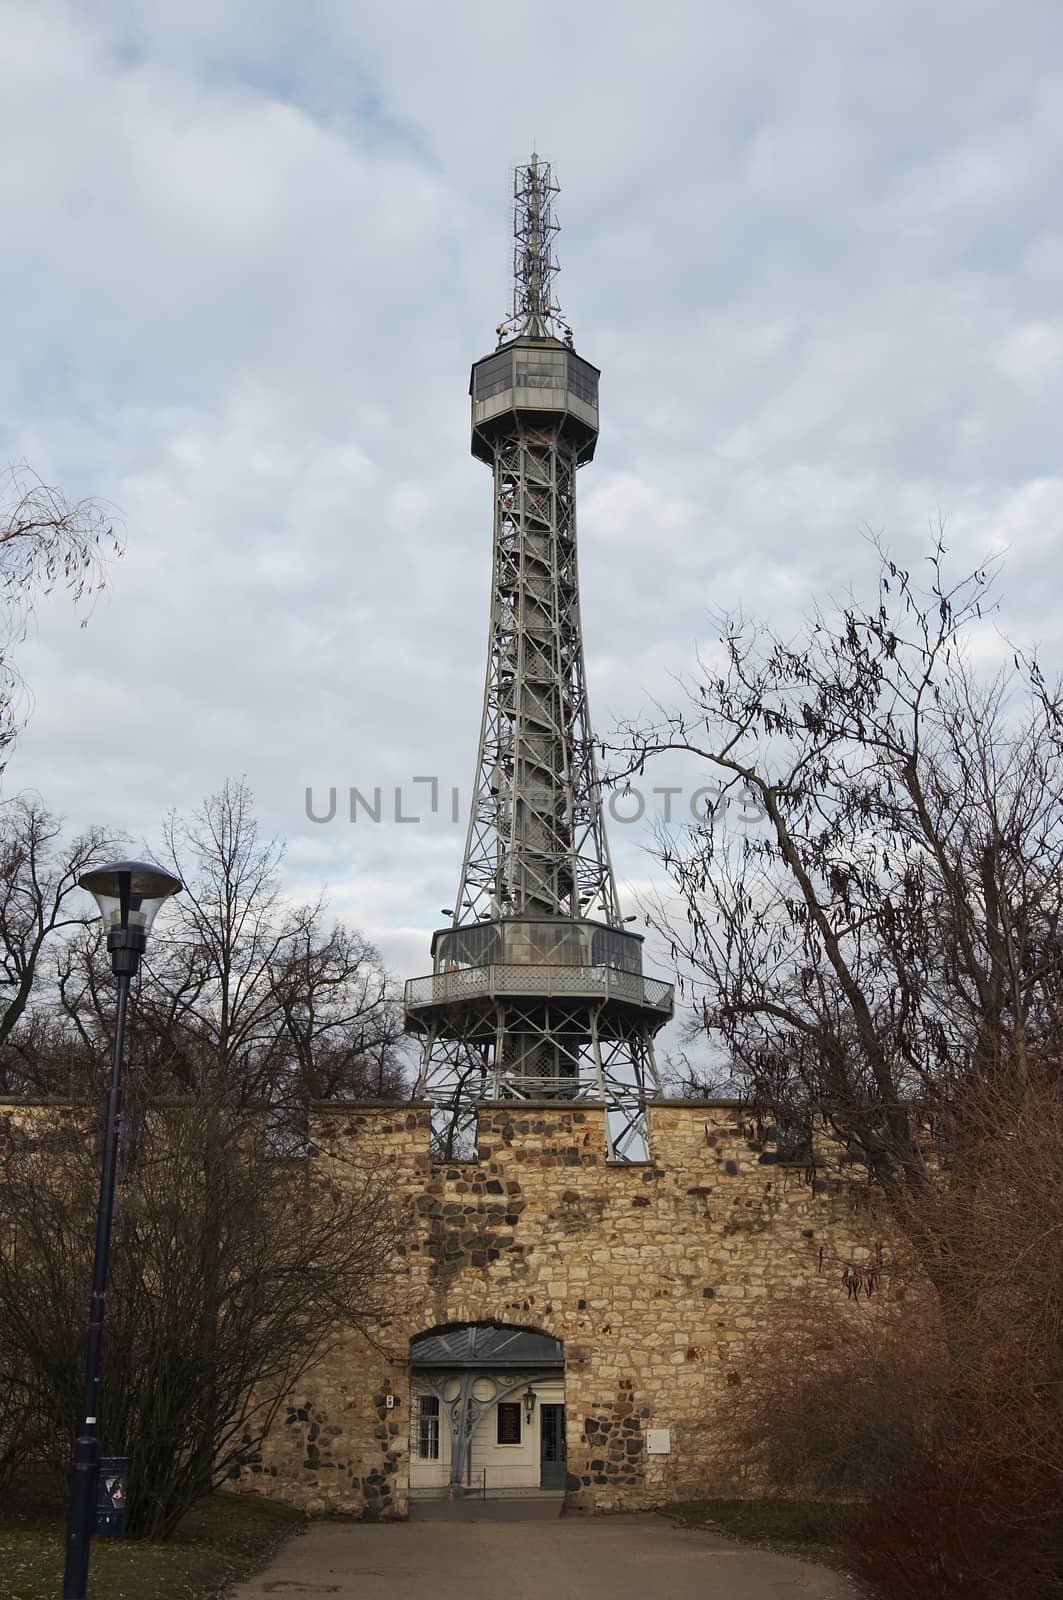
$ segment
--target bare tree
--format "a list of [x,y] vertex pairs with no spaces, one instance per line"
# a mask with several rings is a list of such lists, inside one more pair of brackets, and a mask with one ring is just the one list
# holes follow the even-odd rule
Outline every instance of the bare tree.
[[[370,1166],[326,1170],[313,1160],[276,1160],[268,1153],[261,1110],[238,1109],[202,1099],[140,1109],[141,1138],[126,1152],[117,1200],[100,1415],[103,1449],[131,1455],[128,1530],[134,1536],[166,1537],[197,1497],[254,1456],[279,1409],[306,1370],[354,1326],[372,1332],[396,1310],[393,1258],[398,1223],[382,1180]],[[80,1339],[98,1181],[97,1153],[77,1115],[37,1111],[30,1121],[9,1113],[0,1132],[0,1214],[7,1219],[7,1238],[0,1252],[0,1393],[14,1391],[58,1471],[69,1455],[69,1419],[76,1411],[81,1356]]]
[[[852,597],[831,612],[817,611],[795,639],[725,618],[718,663],[703,663],[686,707],[624,730],[627,773],[668,749],[693,753],[718,780],[721,799],[698,825],[659,839],[659,856],[678,892],[681,915],[653,914],[694,986],[698,1028],[723,1045],[753,1100],[793,1121],[819,1112],[891,1194],[923,1182],[927,1171],[919,1128],[952,1082],[974,1078],[1023,1082],[1030,1053],[1054,1027],[1063,954],[1063,720],[1059,693],[1047,690],[1035,663],[1016,658],[1013,673],[979,683],[964,644],[982,612],[988,577],[982,570],[950,585],[940,543],[931,552],[926,590],[884,556],[876,601],[864,606]],[[730,826],[726,798],[739,792],[756,803],[762,822],[752,829]]]
[[[34,1084],[26,1082],[46,1028],[40,1017],[28,1029],[27,1016],[48,942],[60,939],[91,921],[77,900],[70,904],[80,875],[115,843],[102,830],[94,829],[70,841],[64,837],[61,822],[34,799],[21,797],[0,806],[0,987],[0,1090],[6,1094]],[[31,1035],[37,1038],[38,1049],[21,1050],[12,1038],[21,1027],[27,1044]]]
[[401,1098],[404,1091],[402,1064],[397,1048],[400,1026],[393,985],[381,965],[377,950],[359,933],[337,923],[326,929],[317,908],[311,916],[301,915],[275,964],[270,977],[293,1074],[308,1099],[357,1098]]
[[93,596],[105,584],[107,556],[122,554],[121,540],[99,503],[91,500],[69,503],[58,488],[46,484],[24,463],[8,470],[5,488],[0,490],[0,772],[25,710],[23,681],[13,660],[12,651],[22,639],[38,599],[61,585],[75,604]]
[[1058,1040],[1063,994],[1063,695],[1044,681],[1036,661],[1016,654],[1008,671],[980,676],[972,637],[987,606],[987,572],[949,582],[940,543],[931,551],[925,588],[883,555],[876,598],[816,611],[795,637],[725,617],[717,653],[703,663],[684,707],[626,730],[622,770],[631,774],[669,749],[702,761],[713,800],[701,822],[657,840],[676,898],[653,913],[683,969],[694,1007],[693,1035],[714,1041],[753,1104],[787,1133],[820,1115],[885,1191],[891,1225],[882,1281],[910,1298],[875,1319],[826,1319],[807,1308],[767,1332],[777,1349],[742,1375],[745,1455],[778,1478],[873,1499],[853,1535],[861,1572],[899,1600],[962,1593],[985,1600],[1060,1593],[1060,1171],[1061,1068]]
[[[164,855],[185,884],[154,938],[142,971],[130,1026],[130,1058],[156,1094],[195,1094],[235,1104],[269,1103],[295,1123],[313,1098],[360,1097],[401,1098],[405,1091],[399,1045],[401,1023],[394,986],[375,949],[361,934],[327,920],[323,902],[293,907],[284,901],[278,885],[281,845],[260,838],[251,792],[242,783],[228,783],[190,819],[171,817],[165,827]],[[105,1070],[109,1052],[112,995],[96,932],[92,930],[62,948],[57,974],[57,992],[86,1080]]]

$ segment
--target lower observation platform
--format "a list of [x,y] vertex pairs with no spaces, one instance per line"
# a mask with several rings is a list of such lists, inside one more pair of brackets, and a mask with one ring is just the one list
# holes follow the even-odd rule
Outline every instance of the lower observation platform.
[[603,1002],[623,1002],[660,1013],[660,1026],[674,1014],[674,985],[636,973],[599,966],[528,965],[504,963],[439,972],[409,980],[405,986],[405,1008],[410,1025],[423,1031],[438,1008],[484,999],[582,999]]
[[475,1101],[490,1099],[592,1100],[607,1107],[607,1146],[609,1159],[640,1159],[645,1147],[645,1104],[662,1090],[653,1055],[653,1038],[674,1013],[674,986],[642,972],[642,937],[612,922],[539,913],[484,918],[438,930],[432,939],[433,972],[406,982],[405,1028],[423,1039],[422,1069],[416,1088],[437,1106],[438,1147],[449,1160],[475,1138]]
[[476,1016],[479,1034],[483,1006],[506,1002],[591,1007],[604,1023],[610,1014],[641,1012],[653,1034],[674,1014],[674,986],[642,973],[642,936],[590,919],[554,917],[496,918],[436,931],[432,944],[435,971],[408,981],[405,987],[405,1012],[409,1031],[449,1036],[465,1032],[469,1020]]

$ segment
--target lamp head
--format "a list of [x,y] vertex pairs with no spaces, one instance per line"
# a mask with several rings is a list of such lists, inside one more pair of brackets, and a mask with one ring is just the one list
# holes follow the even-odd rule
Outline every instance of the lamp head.
[[134,861],[121,861],[85,872],[78,880],[79,885],[95,897],[107,935],[107,942],[115,975],[135,975],[158,910],[166,899],[180,891],[183,886],[177,877],[154,864]]

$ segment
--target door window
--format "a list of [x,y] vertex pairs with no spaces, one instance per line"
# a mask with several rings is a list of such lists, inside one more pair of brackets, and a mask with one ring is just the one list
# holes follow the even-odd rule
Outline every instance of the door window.
[[439,1460],[440,1433],[439,1400],[436,1395],[420,1395],[418,1399],[418,1410],[417,1455],[420,1460]]

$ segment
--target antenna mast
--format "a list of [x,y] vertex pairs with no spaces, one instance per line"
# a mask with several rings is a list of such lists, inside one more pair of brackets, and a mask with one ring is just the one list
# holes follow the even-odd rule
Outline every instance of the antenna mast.
[[529,164],[515,168],[513,224],[513,298],[511,316],[497,327],[500,340],[517,335],[540,338],[572,336],[554,297],[553,279],[560,269],[554,254],[554,241],[560,229],[554,214],[554,197],[560,192],[550,165],[533,152]]

